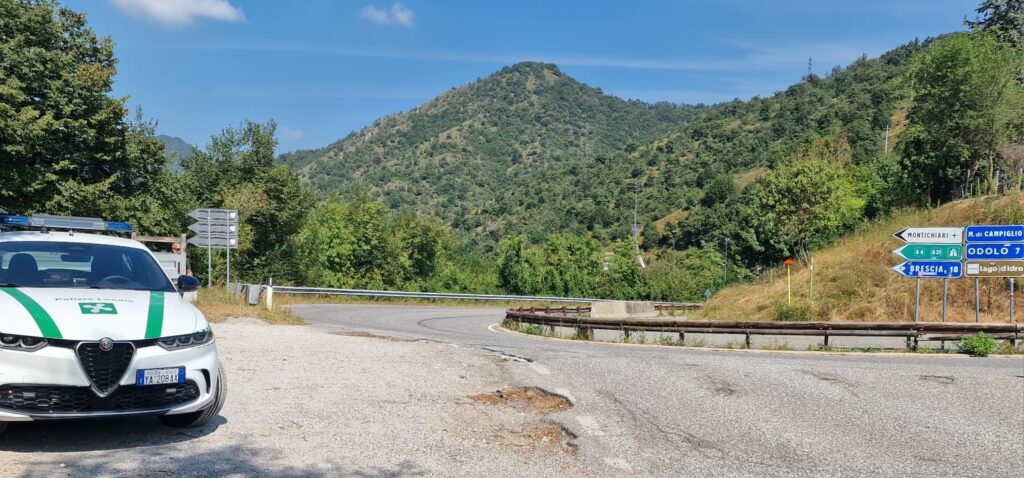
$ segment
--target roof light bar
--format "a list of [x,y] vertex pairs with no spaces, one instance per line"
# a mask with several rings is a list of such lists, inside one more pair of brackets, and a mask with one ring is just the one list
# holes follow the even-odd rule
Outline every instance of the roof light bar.
[[0,215],[0,225],[45,229],[56,229],[86,231],[98,231],[124,233],[129,233],[133,230],[130,224],[123,222],[106,221],[94,218],[68,217],[45,215],[26,216],[12,215]]

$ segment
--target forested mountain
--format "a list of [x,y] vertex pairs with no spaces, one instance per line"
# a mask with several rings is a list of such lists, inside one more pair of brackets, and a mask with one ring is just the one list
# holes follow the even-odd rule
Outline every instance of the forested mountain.
[[181,160],[192,154],[196,148],[181,138],[165,135],[157,135],[156,138],[164,143],[164,148],[165,154],[168,158],[168,168],[175,173],[179,173],[182,171],[181,164]]
[[416,212],[439,216],[458,229],[497,239],[509,233],[525,233],[535,242],[558,230],[592,234],[601,241],[628,236],[637,193],[649,240],[656,240],[652,223],[697,204],[703,187],[718,175],[768,167],[787,158],[811,136],[845,133],[858,161],[876,157],[883,147],[884,131],[904,94],[892,80],[902,74],[907,58],[921,46],[915,42],[875,59],[864,58],[823,78],[812,76],[771,97],[725,103],[711,107],[626,102],[576,82],[553,65],[526,63],[515,65],[468,86],[455,89],[410,112],[381,119],[369,127],[323,149],[285,154],[280,160],[302,170],[305,177],[323,193],[368,189],[394,208],[415,208]]
[[[577,199],[603,195],[605,191],[573,191],[566,169],[593,161],[598,155],[649,142],[666,134],[697,114],[699,108],[625,101],[577,82],[553,65],[521,62],[465,87],[456,88],[409,112],[383,118],[367,128],[321,150],[296,152],[281,156],[283,161],[299,168],[320,191],[349,192],[367,187],[393,208],[415,208],[418,212],[438,216],[462,230],[498,235],[502,232],[528,230],[538,221],[545,223],[536,229],[541,232],[577,227],[582,221],[566,216],[566,207]],[[607,178],[620,183],[625,177]]]

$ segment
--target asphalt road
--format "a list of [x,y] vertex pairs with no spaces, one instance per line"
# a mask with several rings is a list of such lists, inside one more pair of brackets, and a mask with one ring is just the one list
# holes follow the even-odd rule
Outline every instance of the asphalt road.
[[331,305],[294,306],[293,311],[312,324],[335,331],[362,331],[399,338],[435,341],[509,358],[503,368],[514,385],[537,386],[572,398],[574,408],[555,417],[578,436],[579,452],[575,459],[638,476],[1024,476],[1024,358],[973,359],[959,356],[843,355],[708,350],[558,341],[495,331],[502,309]]

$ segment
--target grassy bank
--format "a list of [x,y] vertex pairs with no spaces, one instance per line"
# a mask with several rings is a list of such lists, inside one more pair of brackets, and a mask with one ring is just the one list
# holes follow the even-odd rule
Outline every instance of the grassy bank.
[[305,323],[300,319],[285,308],[276,308],[272,311],[268,311],[264,306],[249,306],[245,303],[244,298],[237,298],[222,286],[215,287],[202,289],[195,304],[203,313],[209,321],[215,323],[222,322],[228,319],[242,317],[259,319],[271,324],[290,325],[299,325]]
[[[699,314],[699,318],[725,320],[773,320],[787,316],[792,320],[875,321],[913,321],[916,281],[899,275],[889,269],[902,261],[891,252],[902,244],[891,235],[908,226],[963,226],[975,224],[1019,224],[1024,222],[1024,195],[1015,194],[1010,196],[988,197],[959,201],[931,209],[901,211],[887,219],[864,225],[857,233],[815,254],[813,298],[808,298],[810,270],[802,266],[794,266],[792,282],[794,307],[786,307],[787,285],[785,268],[773,269],[754,282],[729,287],[713,297]],[[1009,322],[1009,291],[1007,279],[981,279],[981,322]],[[949,280],[948,320],[958,322],[975,321],[974,279]],[[941,321],[942,280],[929,279],[923,281],[921,303],[922,321]]]

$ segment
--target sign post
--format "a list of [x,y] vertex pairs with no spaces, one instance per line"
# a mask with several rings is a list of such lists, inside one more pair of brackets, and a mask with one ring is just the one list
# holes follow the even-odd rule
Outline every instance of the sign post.
[[217,248],[222,248],[226,250],[226,283],[230,286],[230,250],[238,248],[239,219],[237,210],[229,209],[208,209],[193,210],[189,216],[199,221],[188,226],[189,229],[198,234],[187,240],[189,244],[208,248],[208,286],[212,288],[212,277],[213,273],[212,264],[212,249]]
[[967,275],[976,278],[976,322],[980,322],[980,305],[981,297],[980,278],[987,277],[1010,278],[1010,295],[1009,300],[1010,322],[1014,323],[1015,278],[1024,276],[1024,225],[981,225],[979,226],[967,226],[965,234],[967,243],[965,254]]
[[1010,278],[1010,304],[1009,302],[1010,322],[1015,323],[1014,311],[1015,299],[1014,294],[1015,296],[1015,278]]
[[796,262],[790,258],[783,261],[787,268],[787,297],[788,305],[792,305],[792,291],[791,270],[791,266]]
[[981,295],[980,282],[980,278],[976,278],[976,283],[975,281],[976,289],[975,297],[976,307],[976,323],[980,323],[980,301]]
[[914,322],[921,322],[921,290],[923,278],[943,278],[942,322],[945,322],[947,317],[948,291],[948,279],[959,278],[963,276],[963,267],[961,261],[963,257],[963,229],[954,227],[909,227],[895,233],[894,237],[904,242],[904,245],[892,251],[897,256],[906,260],[892,269],[906,277],[916,278]]
[[916,289],[915,308],[915,317],[914,319],[915,323],[920,321],[920,307],[921,285],[921,279],[919,276],[917,279]]

